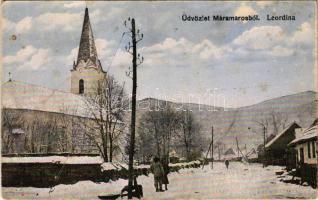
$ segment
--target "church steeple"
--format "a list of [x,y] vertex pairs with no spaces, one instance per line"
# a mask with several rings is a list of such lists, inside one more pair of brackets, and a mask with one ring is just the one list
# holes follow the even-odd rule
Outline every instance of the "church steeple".
[[98,59],[93,33],[89,17],[88,8],[85,9],[85,14],[83,24],[80,42],[78,54],[78,56],[75,68],[83,61],[83,64],[84,62],[86,66],[94,66],[101,69],[100,63]]
[[73,62],[73,67],[71,70],[71,92],[75,94],[86,95],[91,93],[95,93],[98,85],[100,83],[106,79],[107,73],[103,70],[100,62],[98,58],[91,25],[89,17],[88,9],[86,7],[82,30],[79,47],[77,60]]

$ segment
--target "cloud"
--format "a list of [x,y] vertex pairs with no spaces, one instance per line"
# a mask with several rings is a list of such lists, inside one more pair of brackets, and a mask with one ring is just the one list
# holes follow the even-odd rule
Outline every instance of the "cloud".
[[4,29],[8,31],[13,30],[16,24],[13,22],[3,17],[2,21]]
[[286,36],[283,31],[281,27],[277,26],[257,26],[259,27],[254,27],[244,32],[232,42],[236,45],[254,50],[268,49],[273,47],[283,42]]
[[4,64],[7,64],[20,63],[24,62],[33,55],[36,51],[36,50],[33,46],[29,45],[20,50],[14,55],[9,55],[4,57]]
[[66,8],[72,8],[85,7],[85,1],[73,1],[71,2],[65,3],[62,5]]
[[253,7],[248,6],[243,3],[242,5],[235,10],[234,15],[239,16],[254,15],[258,13],[252,8]]
[[308,22],[303,22],[298,30],[296,30],[291,39],[292,42],[295,43],[308,45],[313,44],[314,35],[314,31],[312,27]]
[[19,71],[20,70],[37,70],[42,69],[47,67],[47,65],[52,59],[51,51],[49,49],[45,49],[41,48],[38,49],[30,45],[29,45],[24,48],[20,50],[14,55],[9,55],[4,57],[4,63],[5,65],[18,66]]
[[274,3],[271,1],[257,1],[256,3],[259,7],[263,8],[268,6]]
[[82,23],[82,17],[80,13],[46,13],[39,15],[35,20],[38,26],[43,30],[47,31],[60,30],[69,32],[70,31],[77,31],[79,30]]
[[32,27],[32,17],[26,17],[24,18],[20,21],[17,23],[15,28],[16,28],[17,33],[24,33],[29,31]]
[[21,70],[39,70],[47,67],[48,63],[52,61],[53,59],[52,57],[49,49],[40,49],[42,48],[38,49],[37,50],[26,63],[24,63],[18,68]]
[[295,53],[294,49],[289,48],[285,47],[283,47],[279,45],[280,46],[277,46],[273,47],[271,51],[268,52],[268,55],[272,56],[283,57],[287,57],[293,55]]
[[98,55],[99,58],[102,59],[108,56],[111,56],[112,53],[114,53],[116,46],[114,41],[110,41],[103,39],[99,39],[101,38],[97,39],[96,38],[95,42]]
[[3,18],[3,22],[4,28],[6,31],[13,32],[15,34],[21,34],[26,33],[30,31],[32,27],[32,17],[28,16],[17,22],[13,22],[7,19]]
[[79,48],[77,47],[75,48],[73,48],[70,53],[65,59],[65,63],[69,64],[72,63],[77,60],[78,50]]
[[205,39],[200,43],[194,46],[192,51],[195,52],[199,52],[199,54],[200,58],[204,59],[215,58],[220,58],[224,56],[224,55],[232,50],[231,48],[227,46],[219,47],[215,45],[209,40]]

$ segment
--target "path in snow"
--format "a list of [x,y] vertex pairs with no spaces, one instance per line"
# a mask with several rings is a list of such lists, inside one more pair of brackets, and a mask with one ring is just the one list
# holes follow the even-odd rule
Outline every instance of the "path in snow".
[[[138,182],[143,185],[144,191],[144,199],[212,199],[216,198],[229,199],[237,198],[244,199],[249,198],[256,199],[289,198],[311,198],[316,199],[318,196],[316,190],[308,186],[307,187],[280,182],[274,171],[280,171],[282,167],[268,166],[264,170],[260,164],[252,164],[248,165],[236,162],[231,162],[229,170],[226,170],[223,163],[214,163],[214,170],[207,166],[203,169],[186,169],[182,170],[178,173],[173,173],[169,174],[169,180],[170,182],[168,191],[158,193],[154,192],[153,179],[153,175],[139,177]],[[98,199],[97,196],[102,195],[117,193],[127,184],[127,180],[120,180],[109,183],[94,183],[90,181],[85,181],[79,182],[73,185],[59,185],[55,187],[53,192],[49,193],[50,188],[16,188],[10,187],[6,188],[2,188],[2,194],[5,199],[43,199],[47,200],[52,199]]]

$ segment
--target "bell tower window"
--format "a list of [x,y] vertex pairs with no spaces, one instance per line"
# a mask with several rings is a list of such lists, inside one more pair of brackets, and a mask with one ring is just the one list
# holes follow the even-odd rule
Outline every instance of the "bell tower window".
[[85,80],[81,79],[79,81],[79,94],[83,94],[84,92],[84,81]]

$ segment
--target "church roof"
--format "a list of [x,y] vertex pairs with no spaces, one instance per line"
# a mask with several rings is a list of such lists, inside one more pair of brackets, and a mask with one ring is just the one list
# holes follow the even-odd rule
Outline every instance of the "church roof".
[[77,116],[84,117],[90,117],[86,109],[85,102],[82,96],[62,91],[25,83],[17,81],[9,81],[2,84],[2,107],[4,108],[17,109],[36,110],[40,111],[60,113]]
[[84,63],[85,65],[94,66],[98,68],[102,69],[100,62],[98,58],[92,28],[90,22],[88,10],[86,7],[85,12],[83,24],[81,36],[79,47],[77,62],[75,68],[81,63]]

